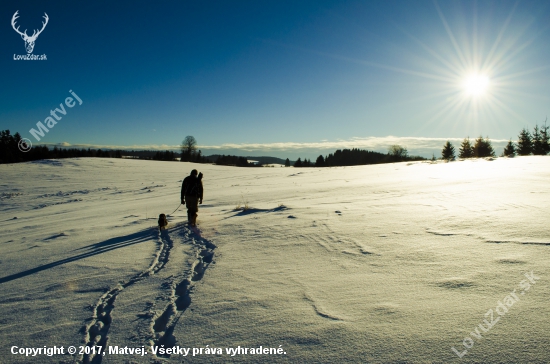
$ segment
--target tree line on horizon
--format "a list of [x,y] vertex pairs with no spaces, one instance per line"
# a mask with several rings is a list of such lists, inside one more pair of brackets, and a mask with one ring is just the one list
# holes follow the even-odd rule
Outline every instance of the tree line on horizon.
[[[22,139],[19,133],[11,134],[9,130],[0,131],[0,163],[15,163],[46,159],[56,159],[90,157],[109,158],[129,158],[165,161],[177,161],[179,156],[176,152],[167,150],[163,151],[139,151],[114,150],[66,148],[55,147],[51,149],[46,146],[34,146],[27,152],[19,151],[19,144]],[[423,157],[408,156],[407,149],[398,145],[393,145],[389,150],[387,154],[371,151],[352,149],[337,150],[323,158],[321,154],[313,164],[307,157],[303,162],[300,158],[294,163],[294,167],[317,167],[346,166],[395,162],[409,160],[423,160]],[[250,163],[245,157],[226,155],[219,155],[205,158],[197,147],[197,140],[192,136],[187,136],[183,141],[181,147],[181,156],[179,160],[183,162],[206,163],[243,167],[262,167],[261,163]],[[291,166],[291,161],[287,158],[284,166]]]
[[213,163],[219,165],[224,165],[242,167],[251,167],[260,166],[262,165],[248,162],[247,158],[238,156],[224,155],[218,155],[215,159],[202,156],[201,151],[197,149],[197,141],[194,136],[188,135],[183,139],[181,146],[181,162],[208,163]]
[[[501,156],[506,157],[513,157],[517,155],[523,156],[532,155],[547,155],[550,151],[550,136],[549,131],[550,127],[546,125],[546,120],[544,125],[539,128],[538,123],[534,128],[531,134],[528,129],[523,128],[518,136],[518,141],[515,143],[510,139]],[[496,157],[495,152],[488,137],[484,138],[481,136],[475,140],[473,146],[468,137],[463,140],[459,148],[458,158],[464,159],[467,158],[475,158]],[[448,140],[443,147],[442,152],[442,159],[449,161],[455,160],[457,156],[455,148]]]
[[[146,160],[173,161],[177,161],[179,157],[175,152],[168,150],[164,151],[140,150],[118,150],[83,148],[67,148],[54,146],[52,149],[44,145],[32,146],[28,151],[24,152],[19,149],[22,138],[18,132],[11,134],[10,130],[2,130],[0,133],[0,164],[24,162],[47,159],[57,159],[91,157],[104,158],[130,158]],[[206,163],[211,161],[201,156],[200,150],[194,156],[195,161]]]
[[[120,150],[81,148],[69,148],[54,146],[52,149],[44,145],[33,146],[26,152],[21,151],[19,148],[22,138],[18,132],[11,134],[10,130],[2,130],[0,133],[0,164],[25,162],[46,159],[54,159],[77,158],[87,157],[108,158],[129,158],[145,160],[174,161],[178,161],[179,154],[168,150],[164,151],[142,150]],[[202,163],[210,163],[208,159],[201,156],[200,150],[193,156],[195,161],[199,161]]]
[[[27,152],[22,152],[18,147],[22,139],[19,133],[11,134],[9,130],[2,130],[0,134],[0,164],[24,162],[45,159],[56,159],[86,157],[111,158],[129,158],[166,161],[178,161],[177,153],[172,151],[130,150],[114,150],[66,148],[55,147],[51,149],[46,146],[34,146]],[[392,145],[386,154],[373,151],[361,150],[357,148],[338,150],[325,156],[321,155],[313,162],[309,159],[298,158],[294,163],[293,167],[321,167],[344,166],[375,164],[409,161],[426,160],[426,158],[418,156],[409,156],[407,149],[399,145]],[[515,144],[510,138],[501,156],[512,157],[519,155],[546,155],[550,153],[549,128],[545,123],[543,127],[535,126],[532,133],[526,128],[522,129]],[[193,136],[187,136],[182,143],[180,161],[184,162],[205,163],[243,167],[262,167],[260,163],[251,163],[244,157],[227,155],[205,156],[196,148],[197,142]],[[474,158],[495,157],[495,152],[488,137],[484,138],[480,136],[472,143],[468,137],[463,140],[459,148],[458,158]],[[447,140],[442,150],[442,160],[453,160],[457,159],[455,147]],[[287,158],[284,166],[291,167],[291,161]]]
[[249,162],[247,158],[245,157],[239,156],[223,155],[219,155],[216,159],[214,163],[217,165],[235,166],[240,167],[260,167],[263,166],[259,163],[257,163],[257,164]]
[[[19,149],[19,145],[22,139],[19,133],[11,134],[9,130],[2,130],[0,133],[0,164],[25,162],[46,159],[59,159],[85,157],[114,158],[122,158],[123,150],[106,150],[86,148],[79,149],[77,148],[59,148],[56,146],[51,149],[46,146],[32,146],[27,152],[23,152]],[[123,151],[125,155],[130,154],[135,151],[130,152]]]
[[2,130],[0,133],[0,164],[26,162],[38,160],[49,159],[81,158],[85,157],[110,158],[131,158],[145,160],[172,161],[178,161],[200,163],[213,163],[221,165],[248,166],[262,166],[258,164],[250,163],[245,157],[229,156],[222,155],[215,158],[209,158],[202,155],[201,151],[196,149],[196,140],[190,136],[183,141],[188,143],[186,149],[182,148],[181,158],[176,152],[168,150],[163,151],[141,150],[111,150],[76,148],[66,148],[54,146],[52,149],[44,145],[33,146],[26,152],[19,150],[19,144],[22,139],[21,135],[17,132],[13,134],[8,130]]
[[[307,159],[302,160],[299,157],[294,164],[294,167],[324,167],[347,166],[390,163],[406,161],[411,161],[426,160],[426,158],[419,156],[409,156],[406,148],[399,145],[392,145],[386,154],[378,152],[358,149],[358,148],[338,150],[325,156],[319,155],[314,163]],[[287,158],[287,163],[289,162]]]

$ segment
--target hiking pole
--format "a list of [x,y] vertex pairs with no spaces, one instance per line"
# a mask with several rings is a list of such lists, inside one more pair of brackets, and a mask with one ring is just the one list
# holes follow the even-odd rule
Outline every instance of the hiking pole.
[[178,207],[177,206],[176,210],[175,210],[170,214],[166,216],[170,216],[178,210],[182,204],[180,203]]

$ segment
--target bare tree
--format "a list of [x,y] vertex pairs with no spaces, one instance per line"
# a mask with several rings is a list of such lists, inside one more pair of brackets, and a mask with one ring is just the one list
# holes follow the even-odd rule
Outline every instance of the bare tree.
[[196,139],[192,136],[186,136],[184,140],[182,141],[181,150],[182,154],[181,156],[181,160],[182,162],[187,161],[191,161],[194,154],[195,154],[197,147],[197,143]]
[[388,148],[388,153],[392,158],[392,159],[396,161],[400,161],[407,158],[408,156],[408,152],[406,148],[402,146],[398,145],[393,145]]

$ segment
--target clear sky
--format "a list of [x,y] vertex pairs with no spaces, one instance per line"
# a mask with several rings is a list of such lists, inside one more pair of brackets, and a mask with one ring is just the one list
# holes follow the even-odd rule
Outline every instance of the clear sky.
[[[403,144],[413,154],[438,155],[444,141],[487,135],[499,146],[510,138],[516,139],[521,128],[543,123],[550,110],[550,3],[546,1],[317,1],[205,1],[28,1],[4,2],[0,5],[1,67],[0,129],[16,130],[35,144],[148,148],[176,147],[187,134],[195,136],[204,154],[227,152],[241,155],[311,156],[340,148],[355,147],[385,151],[390,144]],[[39,143],[28,133],[68,97],[70,89],[84,101],[69,110]],[[13,30],[11,20],[17,10],[19,31],[41,28],[46,12],[50,21],[36,40],[33,55],[47,55],[46,61],[14,60],[14,55],[27,55],[22,37]],[[473,89],[464,85],[473,74]]]

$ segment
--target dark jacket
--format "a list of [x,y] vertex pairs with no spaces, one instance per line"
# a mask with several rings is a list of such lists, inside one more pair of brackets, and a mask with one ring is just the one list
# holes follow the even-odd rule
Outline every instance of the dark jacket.
[[203,198],[203,190],[202,179],[196,176],[191,176],[186,177],[183,181],[181,192],[181,198],[183,201],[186,196],[193,196],[197,197],[202,200]]

